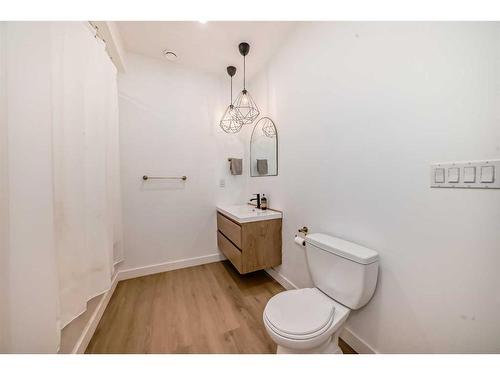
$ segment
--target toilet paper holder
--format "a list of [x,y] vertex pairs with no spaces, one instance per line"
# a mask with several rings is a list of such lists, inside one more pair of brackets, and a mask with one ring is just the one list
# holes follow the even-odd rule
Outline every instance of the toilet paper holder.
[[[303,247],[306,245],[305,238],[301,236],[296,234],[294,238],[294,242]],[[297,231],[305,236],[306,236],[308,232],[308,227],[304,226]]]
[[302,234],[307,235],[309,230],[308,227],[304,226],[300,229],[298,229],[299,234],[300,233],[304,233]]

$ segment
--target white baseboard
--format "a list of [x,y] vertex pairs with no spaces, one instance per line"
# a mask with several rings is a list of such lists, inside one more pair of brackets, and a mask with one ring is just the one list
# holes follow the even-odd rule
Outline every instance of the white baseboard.
[[358,336],[352,332],[349,328],[345,327],[341,333],[340,337],[359,354],[378,354],[378,352],[376,351],[363,340]]
[[110,300],[116,288],[118,282],[124,280],[168,271],[221,261],[226,259],[223,254],[219,253],[205,256],[191,258],[170,262],[166,262],[154,265],[121,270],[117,272],[113,278],[110,289],[102,295],[97,307],[88,322],[84,328],[80,337],[72,350],[72,354],[83,354],[87,347]]
[[191,258],[183,259],[176,261],[160,263],[157,264],[122,270],[118,271],[119,281],[145,276],[168,271],[184,268],[221,261],[226,259],[224,255],[220,253],[216,253],[214,254]]
[[94,312],[85,326],[80,337],[76,343],[71,353],[74,354],[83,354],[85,351],[92,337],[113,293],[114,293],[116,286],[118,282],[118,273],[116,273],[112,280],[110,289],[106,292],[101,295],[101,298]]
[[272,268],[264,270],[272,277],[287,290],[298,289],[298,287],[288,279],[273,268]]
[[[360,338],[349,329],[348,328],[344,328],[340,335],[341,338],[359,354],[376,354],[377,352],[372,348],[363,340]],[[270,269],[266,269],[267,273],[286,289],[289,290],[298,289],[298,287],[283,275],[271,267]]]

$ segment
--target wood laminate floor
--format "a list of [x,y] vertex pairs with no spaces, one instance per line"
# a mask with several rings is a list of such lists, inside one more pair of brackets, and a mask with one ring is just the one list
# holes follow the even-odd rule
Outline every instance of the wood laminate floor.
[[[119,283],[87,348],[86,353],[276,353],[276,346],[267,334],[262,321],[262,314],[267,301],[274,295],[285,289],[264,271],[256,272],[246,275],[239,275],[228,261],[224,261],[127,280]],[[350,347],[341,341],[340,346],[345,353],[355,353]]]

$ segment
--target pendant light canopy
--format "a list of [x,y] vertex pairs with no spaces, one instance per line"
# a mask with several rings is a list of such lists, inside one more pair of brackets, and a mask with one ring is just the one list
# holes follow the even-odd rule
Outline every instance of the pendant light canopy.
[[230,104],[227,108],[219,124],[222,129],[227,133],[233,134],[238,132],[242,129],[242,124],[236,121],[236,117],[235,108],[232,103],[232,78],[236,72],[236,67],[232,66],[227,66],[227,72],[231,79],[231,97]]
[[233,113],[235,121],[242,125],[250,124],[259,116],[260,112],[256,104],[246,89],[246,56],[249,52],[250,48],[249,44],[245,42],[239,44],[239,53],[243,56],[244,60],[243,85],[243,90],[242,90],[233,104],[234,105],[234,109]]

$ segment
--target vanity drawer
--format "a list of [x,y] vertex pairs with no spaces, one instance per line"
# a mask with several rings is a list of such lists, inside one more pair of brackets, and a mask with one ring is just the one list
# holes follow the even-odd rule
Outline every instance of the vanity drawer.
[[241,226],[235,223],[224,216],[217,211],[217,229],[221,232],[237,247],[241,249],[242,243]]
[[240,250],[236,247],[218,230],[217,237],[218,247],[237,269],[242,274],[242,255]]

